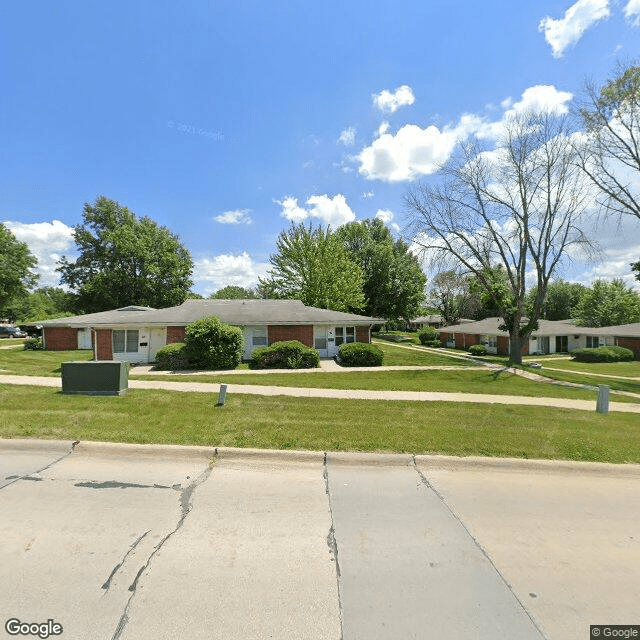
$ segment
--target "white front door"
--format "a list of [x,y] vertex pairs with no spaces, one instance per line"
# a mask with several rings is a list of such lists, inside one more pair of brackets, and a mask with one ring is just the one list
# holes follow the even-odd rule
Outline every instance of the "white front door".
[[249,361],[252,357],[253,351],[258,348],[264,347],[268,345],[268,329],[266,325],[261,326],[243,326],[243,334],[245,343],[244,354],[244,359]]
[[329,356],[328,348],[327,333],[327,327],[323,326],[314,326],[313,331],[314,348],[318,351],[320,357],[325,357],[325,358]]
[[155,327],[150,329],[149,334],[149,347],[148,362],[155,362],[157,351],[166,345],[167,337],[167,331],[166,327]]

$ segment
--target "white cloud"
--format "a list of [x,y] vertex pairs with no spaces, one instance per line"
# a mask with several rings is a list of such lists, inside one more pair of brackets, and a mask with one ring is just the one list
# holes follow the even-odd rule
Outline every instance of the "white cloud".
[[[546,41],[551,47],[553,56],[558,59],[562,56],[567,47],[578,42],[587,29],[591,27],[599,21],[610,17],[609,0],[579,0],[565,12],[564,18],[554,19],[548,16],[542,19],[539,25],[539,31],[544,32]],[[632,3],[638,0],[631,0]]]
[[379,209],[375,215],[375,219],[380,219],[385,225],[391,229],[396,232],[400,232],[400,228],[397,223],[393,222],[394,218],[394,213],[387,209]]
[[360,196],[364,199],[367,199],[372,197],[375,195],[373,191],[366,191],[368,192],[363,192],[362,196]]
[[325,195],[315,195],[308,198],[305,204],[310,206],[306,209],[298,205],[297,199],[289,196],[280,201],[275,201],[282,206],[281,216],[295,223],[300,222],[308,218],[317,218],[323,221],[326,225],[331,225],[334,229],[348,222],[355,220],[355,214],[348,205],[343,194],[338,194],[333,197]]
[[384,123],[378,130],[378,135],[370,145],[362,150],[355,158],[360,163],[359,173],[368,179],[375,179],[391,182],[409,181],[423,175],[428,175],[437,171],[439,167],[449,159],[458,142],[464,141],[474,135],[481,139],[496,140],[503,131],[506,120],[522,113],[549,111],[564,115],[568,110],[566,103],[572,99],[572,93],[557,90],[553,85],[538,85],[525,89],[520,100],[514,103],[511,98],[502,101],[502,106],[505,111],[499,120],[492,121],[475,114],[464,114],[456,124],[447,125],[441,129],[433,125],[423,128],[413,124],[405,124],[394,134],[390,132],[388,123]]
[[27,244],[31,253],[38,259],[37,272],[41,275],[37,286],[59,286],[60,274],[56,271],[57,263],[63,255],[69,255],[69,249],[73,246],[73,229],[57,219],[51,222],[33,223],[25,223],[9,221],[4,223],[17,239]]
[[194,288],[205,295],[212,293],[228,285],[233,285],[245,287],[250,287],[256,285],[259,277],[265,276],[269,267],[269,263],[256,263],[247,252],[237,255],[223,254],[215,256],[205,256],[195,261],[193,278],[195,283]]
[[394,93],[392,93],[388,90],[384,90],[378,94],[373,94],[372,97],[374,103],[380,110],[393,113],[403,106],[410,105],[416,101],[412,89],[407,85],[402,85],[396,89]]
[[215,221],[222,224],[251,224],[252,220],[249,214],[251,210],[249,209],[238,209],[236,210],[227,211],[222,214],[214,217]]
[[346,146],[351,146],[355,143],[356,129],[353,127],[349,127],[342,131],[338,140],[338,142],[343,144]]
[[636,27],[640,26],[640,0],[629,0],[628,4],[624,7],[624,14],[626,19],[632,26]]

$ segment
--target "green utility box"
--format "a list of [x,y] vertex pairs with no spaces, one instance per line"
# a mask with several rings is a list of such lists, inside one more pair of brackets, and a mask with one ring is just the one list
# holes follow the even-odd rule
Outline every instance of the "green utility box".
[[62,392],[66,394],[111,395],[123,395],[128,388],[128,377],[130,362],[110,361],[79,361],[63,362],[61,366],[62,378]]

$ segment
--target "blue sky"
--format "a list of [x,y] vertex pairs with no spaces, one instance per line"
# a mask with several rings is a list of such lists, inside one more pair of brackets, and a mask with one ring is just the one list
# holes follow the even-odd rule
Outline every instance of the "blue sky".
[[[402,194],[415,180],[432,179],[437,164],[446,160],[455,142],[501,121],[507,111],[544,106],[566,111],[588,77],[601,84],[617,61],[640,57],[640,0],[543,0],[533,3],[502,1],[397,2],[376,0],[343,2],[171,1],[65,2],[5,3],[0,12],[0,219],[40,258],[41,284],[57,285],[55,262],[62,254],[73,255],[72,226],[81,222],[83,204],[103,194],[173,230],[191,252],[196,263],[194,291],[206,295],[228,284],[252,286],[265,272],[279,232],[298,220],[338,224],[378,215],[397,233],[403,222]],[[622,229],[608,224],[595,231],[605,249],[601,264],[577,264],[559,276],[586,282],[598,277],[630,276],[627,263],[640,258],[640,224],[630,220]]]

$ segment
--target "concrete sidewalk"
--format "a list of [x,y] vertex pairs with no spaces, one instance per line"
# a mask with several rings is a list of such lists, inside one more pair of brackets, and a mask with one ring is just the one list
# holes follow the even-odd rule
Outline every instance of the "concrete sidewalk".
[[[315,398],[329,398],[351,400],[369,400],[439,402],[465,402],[481,404],[494,404],[540,406],[595,411],[596,397],[593,401],[574,399],[458,393],[434,392],[351,390],[227,384],[227,394],[237,394]],[[129,379],[129,389],[158,389],[182,392],[219,393],[220,383],[187,382],[179,382],[159,380],[150,381]],[[61,379],[51,377],[20,376],[1,375],[0,384],[31,385],[61,388]],[[640,404],[610,402],[609,409],[612,412],[640,413]]]

